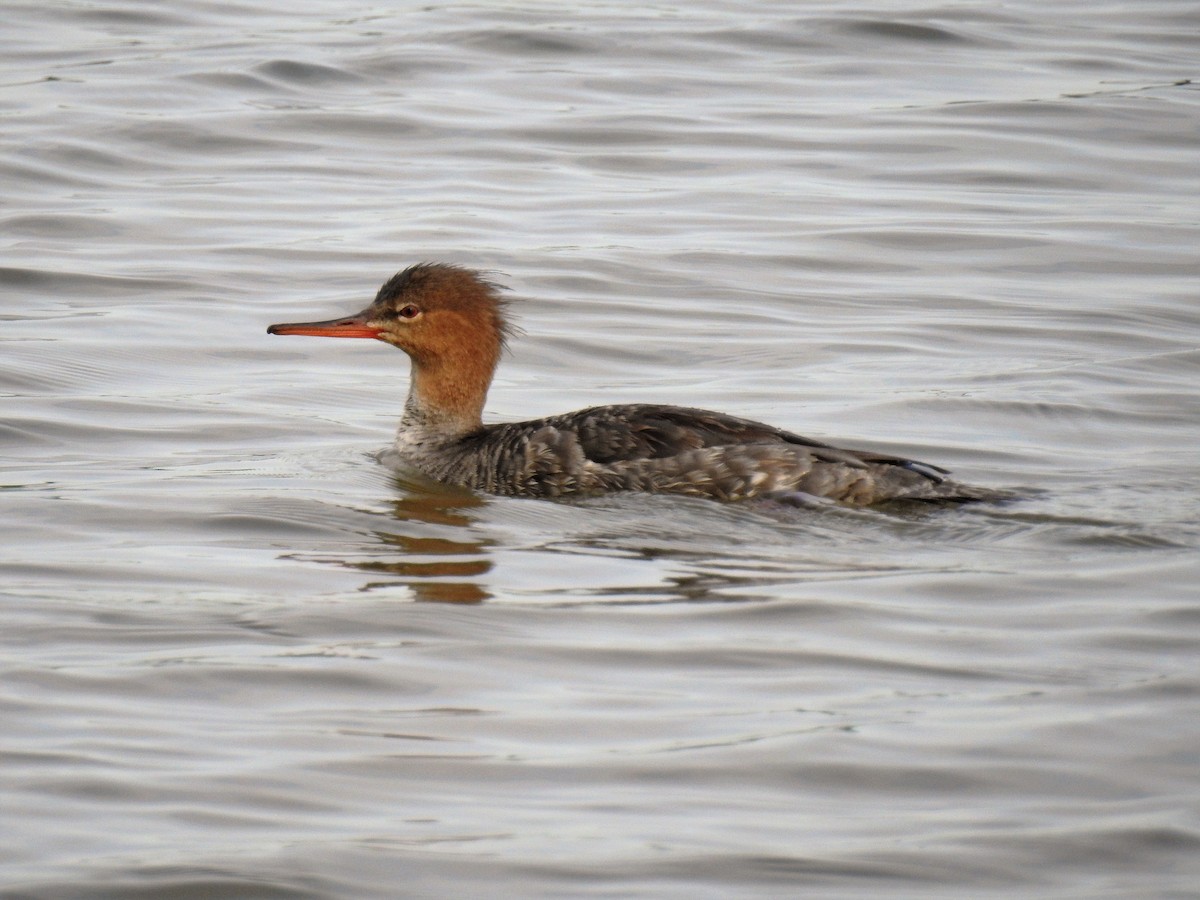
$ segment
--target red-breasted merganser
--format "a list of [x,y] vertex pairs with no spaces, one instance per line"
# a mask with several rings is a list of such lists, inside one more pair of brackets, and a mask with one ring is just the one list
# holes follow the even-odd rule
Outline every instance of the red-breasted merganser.
[[395,442],[400,461],[435,479],[495,494],[544,498],[597,495],[625,491],[673,493],[730,501],[775,497],[818,497],[858,506],[897,500],[958,502],[1001,499],[1004,493],[955,483],[939,467],[875,452],[841,449],[757,422],[699,409],[643,404],[601,406],[530,421],[484,425],[481,418],[486,396],[511,327],[499,287],[470,270],[447,264],[422,263],[401,271],[384,284],[371,305],[355,315],[328,321],[271,325],[268,334],[377,339],[404,350],[412,362],[410,390]]

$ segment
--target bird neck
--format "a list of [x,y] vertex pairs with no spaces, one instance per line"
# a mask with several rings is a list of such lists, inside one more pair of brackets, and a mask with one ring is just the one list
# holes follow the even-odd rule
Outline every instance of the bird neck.
[[482,414],[488,391],[496,366],[496,359],[483,356],[461,356],[456,359],[440,356],[434,359],[413,360],[410,388],[401,427],[414,427],[450,436],[458,436],[478,430],[482,425]]

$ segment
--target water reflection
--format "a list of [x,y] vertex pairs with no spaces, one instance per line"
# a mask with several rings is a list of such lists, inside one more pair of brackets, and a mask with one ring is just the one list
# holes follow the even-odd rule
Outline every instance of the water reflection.
[[468,525],[473,521],[464,511],[482,507],[487,503],[482,497],[466,489],[440,483],[424,477],[415,472],[399,471],[394,474],[394,486],[403,496],[393,502],[392,515],[398,520],[460,527]]
[[478,603],[491,598],[492,594],[474,579],[487,575],[495,566],[490,552],[494,542],[460,531],[471,526],[474,520],[468,511],[485,506],[486,500],[473,493],[427,480],[418,475],[397,473],[394,479],[395,488],[403,495],[391,502],[390,515],[405,527],[403,532],[377,530],[374,535],[380,543],[376,551],[382,558],[346,563],[351,567],[367,572],[395,576],[395,580],[367,582],[362,589],[393,588],[398,585],[407,587],[417,602]]
[[425,602],[463,604],[479,604],[494,597],[491,593],[478,584],[467,582],[453,582],[419,581],[410,581],[368,582],[363,586],[363,590],[374,590],[382,588],[392,589],[399,583],[411,590],[414,602]]

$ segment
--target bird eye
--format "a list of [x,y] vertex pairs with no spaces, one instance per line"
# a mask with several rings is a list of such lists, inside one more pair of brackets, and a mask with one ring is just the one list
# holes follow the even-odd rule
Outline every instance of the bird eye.
[[409,303],[398,311],[398,315],[403,318],[410,319],[417,317],[420,313],[420,309],[416,306]]

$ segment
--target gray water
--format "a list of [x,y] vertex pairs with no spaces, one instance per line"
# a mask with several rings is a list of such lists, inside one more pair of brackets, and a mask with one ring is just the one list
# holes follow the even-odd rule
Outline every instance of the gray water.
[[[0,32],[1,442],[0,543],[0,880],[5,898],[746,897],[1196,897],[1200,883],[1200,515],[1200,95],[1195,2],[855,4],[522,5],[150,3],[6,3]],[[931,512],[773,509],[634,495],[568,504],[490,498],[415,482],[380,465],[408,385],[405,357],[382,344],[267,337],[266,324],[352,313],[397,269],[422,259],[484,268],[512,289],[523,329],[491,392],[490,418],[507,421],[605,402],[654,401],[721,409],[836,442],[904,454],[952,468],[961,480],[1022,491],[1022,503]]]

